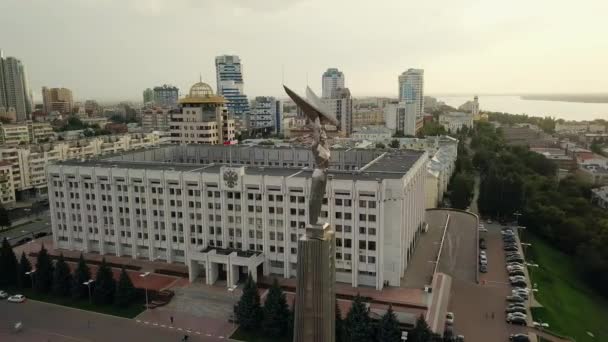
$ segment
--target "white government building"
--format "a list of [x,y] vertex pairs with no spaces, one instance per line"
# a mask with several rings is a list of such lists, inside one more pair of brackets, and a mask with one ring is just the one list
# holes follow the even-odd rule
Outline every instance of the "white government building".
[[[200,145],[171,145],[159,148],[129,152],[105,158],[59,162],[48,167],[48,181],[54,246],[58,248],[186,264],[189,270],[190,282],[204,276],[207,285],[225,278],[228,285],[234,284],[250,271],[254,277],[272,274],[287,278],[296,276],[297,241],[308,223],[308,200],[314,158],[308,149],[267,147],[235,147]],[[381,290],[385,283],[399,287],[421,230],[426,229],[424,221],[427,153],[414,151],[336,150],[332,154],[327,191],[322,217],[333,226],[336,232],[336,280],[354,286],[368,286]]]

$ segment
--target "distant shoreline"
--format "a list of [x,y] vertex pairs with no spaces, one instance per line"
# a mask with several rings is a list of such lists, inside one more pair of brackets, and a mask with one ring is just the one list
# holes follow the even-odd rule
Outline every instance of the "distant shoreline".
[[608,94],[598,94],[596,95],[522,95],[519,97],[523,100],[533,100],[565,102],[584,103],[608,103]]

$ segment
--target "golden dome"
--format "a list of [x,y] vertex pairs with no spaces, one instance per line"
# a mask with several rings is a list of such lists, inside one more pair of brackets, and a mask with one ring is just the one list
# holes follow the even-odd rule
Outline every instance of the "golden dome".
[[215,95],[212,88],[208,84],[201,82],[199,82],[195,84],[190,88],[189,97],[193,97],[202,98],[210,97]]

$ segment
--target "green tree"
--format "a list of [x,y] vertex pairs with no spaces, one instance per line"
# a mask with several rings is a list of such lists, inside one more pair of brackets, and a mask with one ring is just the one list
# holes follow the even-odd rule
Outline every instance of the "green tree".
[[273,284],[269,290],[263,307],[263,317],[262,326],[264,333],[271,337],[279,337],[286,336],[289,323],[289,309],[283,291],[279,285],[277,280],[275,277]]
[[72,282],[72,276],[68,265],[64,259],[63,254],[61,254],[55,264],[53,275],[53,279],[52,290],[55,295],[60,296],[68,296],[70,293],[70,289]]
[[1,204],[0,206],[0,227],[10,227],[11,225],[11,220],[9,216],[8,212]]
[[391,305],[390,304],[387,311],[381,318],[378,325],[377,341],[399,341],[401,336],[401,331],[399,327],[399,323]]
[[34,286],[35,290],[41,293],[47,293],[51,290],[52,286],[53,274],[53,265],[50,257],[43,243],[37,257],[36,267],[34,275]]
[[31,285],[31,279],[28,278],[31,277],[25,273],[32,271],[31,264],[28,258],[26,256],[24,251],[22,253],[19,264],[17,275],[17,286],[20,288],[29,288]]
[[78,299],[88,298],[88,290],[87,286],[82,284],[92,279],[91,277],[91,273],[83,257],[83,255],[81,252],[78,263],[73,275],[73,280],[71,289],[72,297]]
[[260,327],[262,315],[262,309],[260,305],[260,297],[258,292],[257,285],[250,272],[245,283],[241,297],[235,308],[235,314],[241,328],[248,331],[252,331]]
[[336,299],[335,304],[335,332],[336,336],[335,338],[335,342],[347,342],[345,338],[344,324],[344,320],[343,320],[341,311],[337,301]]
[[350,310],[347,315],[345,323],[346,340],[352,342],[366,342],[373,339],[372,333],[373,329],[368,310],[365,305],[361,296],[357,294],[352,303]]
[[106,264],[105,258],[103,258],[101,263],[98,268],[95,280],[93,294],[93,299],[94,303],[99,304],[105,305],[113,303],[116,285],[111,268]]
[[466,209],[470,204],[472,197],[473,199],[474,184],[474,180],[472,176],[468,174],[463,173],[459,173],[454,176],[450,185],[450,190],[449,197],[451,204],[453,208],[462,209]]
[[385,149],[386,147],[384,143],[379,142],[375,144],[375,148],[378,149]]
[[295,298],[292,302],[291,308],[289,311],[289,316],[287,332],[288,332],[287,336],[289,337],[289,340],[293,340],[293,337],[295,325]]
[[130,278],[124,268],[121,269],[121,273],[117,285],[115,297],[115,304],[120,307],[126,307],[134,301],[136,294],[135,288]]
[[10,244],[6,238],[4,238],[0,250],[0,284],[4,286],[12,286],[17,285],[17,280],[18,264],[17,259],[13,250]]
[[394,148],[398,148],[400,147],[400,143],[399,140],[395,139],[394,139],[389,143],[389,147]]
[[433,334],[424,318],[425,317],[421,314],[418,318],[414,327],[408,335],[408,341],[417,342],[431,342],[432,340]]

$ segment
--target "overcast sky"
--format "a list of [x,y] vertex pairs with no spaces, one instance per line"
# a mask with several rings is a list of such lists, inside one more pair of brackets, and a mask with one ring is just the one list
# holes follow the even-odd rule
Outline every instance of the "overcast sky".
[[397,75],[411,67],[425,69],[425,92],[432,93],[608,92],[608,1],[604,0],[442,0],[377,0],[371,1],[343,0],[0,0],[0,47],[6,55],[20,58],[27,66],[30,83],[38,99],[41,85],[71,87],[76,99],[95,98],[100,100],[129,99],[140,100],[144,88],[167,83],[177,85],[183,93],[201,76],[215,89],[214,56],[224,54],[238,54],[243,62],[246,95],[283,95],[280,86],[284,77],[285,83],[303,91],[307,82],[319,92],[321,74],[327,67],[337,67],[345,73],[347,85],[355,96],[376,95],[397,96]]

